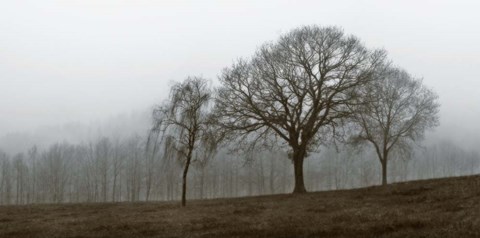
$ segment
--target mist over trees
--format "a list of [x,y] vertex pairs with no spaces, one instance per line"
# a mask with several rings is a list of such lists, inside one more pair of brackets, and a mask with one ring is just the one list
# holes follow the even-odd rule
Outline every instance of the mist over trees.
[[421,141],[426,131],[438,125],[438,96],[406,71],[392,67],[385,51],[366,48],[358,38],[346,34],[339,28],[310,26],[295,29],[273,42],[262,45],[251,58],[238,60],[231,66],[224,69],[219,78],[221,84],[214,88],[206,78],[192,77],[173,85],[169,98],[154,109],[151,121],[134,120],[132,124],[137,130],[121,133],[130,125],[123,125],[97,132],[95,137],[36,146],[11,154],[0,151],[0,204],[163,201],[178,200],[197,199],[242,196],[355,188],[408,180],[465,175],[479,173],[480,159],[478,152],[466,150],[446,140],[422,146]]
[[[167,201],[180,200],[182,192],[182,165],[175,156],[160,152],[150,161],[150,156],[145,155],[146,137],[133,136],[119,140],[106,137],[88,143],[78,144],[61,143],[52,145],[46,148],[33,148],[28,152],[12,155],[0,152],[0,204],[62,203],[103,202]],[[281,151],[266,152],[260,151],[253,154],[253,158],[248,158],[230,153],[226,150],[221,150],[204,165],[194,163],[187,178],[189,186],[186,199],[201,199],[285,193],[290,193],[294,187],[292,163],[287,154]],[[381,180],[381,171],[376,154],[369,145],[361,148],[343,148],[321,147],[319,153],[312,153],[305,161],[305,186],[310,191],[335,190],[378,185]],[[480,172],[480,156],[477,152],[463,149],[450,141],[443,141],[424,147],[414,147],[410,158],[392,156],[388,165],[388,181],[392,182],[476,174]],[[101,151],[106,148],[108,152],[104,158]]]
[[182,206],[186,205],[187,176],[192,161],[201,163],[216,150],[215,146],[216,142],[212,142],[211,122],[209,110],[209,106],[212,95],[212,91],[209,86],[208,81],[199,77],[190,77],[181,83],[178,83],[172,86],[169,100],[160,106],[154,109],[153,114],[154,123],[147,145],[153,144],[151,159],[155,156],[157,146],[161,146],[158,142],[159,136],[165,139],[164,148],[165,155],[174,154],[180,161],[183,165],[182,184]]
[[384,62],[385,55],[384,51],[369,50],[354,36],[345,35],[341,29],[331,27],[325,28],[313,26],[298,28],[284,35],[276,42],[263,45],[249,61],[241,60],[225,70],[220,78],[221,84],[217,97],[215,114],[220,117],[219,122],[222,127],[235,132],[241,141],[255,133],[254,143],[263,142],[265,137],[273,135],[277,139],[283,141],[291,150],[295,179],[294,193],[302,193],[306,191],[303,179],[303,163],[307,153],[315,151],[318,146],[336,135],[341,125],[341,120],[349,116],[348,107],[359,96],[356,89],[374,80],[374,73]]
[[353,137],[354,142],[369,142],[374,148],[382,167],[382,185],[387,185],[387,167],[389,155],[396,152],[398,156],[404,156],[408,157],[413,143],[423,138],[425,131],[438,125],[438,120],[439,105],[437,101],[438,97],[434,92],[424,86],[421,81],[413,78],[405,71],[397,68],[388,67],[379,73],[379,79],[372,82],[365,87],[361,98],[352,107],[353,112],[351,117],[355,125],[359,127],[359,133]]

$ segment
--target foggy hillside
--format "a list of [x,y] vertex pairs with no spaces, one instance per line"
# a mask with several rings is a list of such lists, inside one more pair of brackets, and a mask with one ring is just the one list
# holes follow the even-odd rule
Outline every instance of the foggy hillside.
[[355,0],[332,1],[178,0],[43,0],[0,2],[0,236],[119,237],[435,237],[475,237],[479,236],[480,114],[480,53],[479,2],[466,0],[413,1]]
[[[70,236],[93,237],[184,237],[250,237],[254,238],[265,237],[355,237],[363,238],[375,236],[388,238],[399,237],[422,237],[427,236],[451,238],[464,237],[478,237],[479,207],[478,203],[480,176],[467,177],[419,181],[391,185],[387,187],[373,187],[360,189],[312,193],[294,196],[288,195],[279,195],[243,198],[192,201],[188,210],[179,208],[176,203],[168,202],[75,204],[63,205],[0,206],[0,236],[7,238],[19,238],[37,236]],[[27,221],[30,226],[24,226]]]
[[[60,125],[42,125],[31,131],[20,130],[5,132],[0,137],[0,149],[10,154],[20,153],[35,145],[41,147],[45,147],[54,143],[66,141],[72,143],[78,143],[90,141],[103,136],[115,138],[121,138],[136,134],[140,136],[146,136],[151,126],[152,121],[150,109],[155,105],[153,104],[147,108],[126,113],[117,114],[107,117],[99,118],[95,121],[86,122],[74,121]],[[480,152],[480,149],[477,144],[480,139],[479,134],[463,125],[454,124],[441,118],[440,126],[433,131],[427,133],[426,137],[422,144],[430,145],[445,141],[450,142],[463,149]]]

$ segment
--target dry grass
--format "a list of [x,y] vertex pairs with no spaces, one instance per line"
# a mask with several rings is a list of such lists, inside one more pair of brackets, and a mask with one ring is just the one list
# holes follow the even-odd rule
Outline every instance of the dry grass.
[[191,201],[186,208],[180,208],[177,203],[128,203],[52,205],[0,206],[0,238],[13,237],[480,237],[480,176],[472,176],[394,184],[386,187],[375,187],[352,190],[312,193],[301,195],[280,195],[244,198]]

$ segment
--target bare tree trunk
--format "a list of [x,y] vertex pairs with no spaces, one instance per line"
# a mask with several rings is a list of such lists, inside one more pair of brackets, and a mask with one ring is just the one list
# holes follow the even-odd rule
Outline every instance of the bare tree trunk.
[[37,203],[38,201],[36,191],[37,193],[37,183],[36,176],[37,178],[36,171],[36,162],[34,157],[32,164],[33,162],[32,169],[32,180],[33,178],[32,185],[32,199],[33,203]]
[[111,201],[114,202],[116,201],[116,190],[117,182],[116,184],[118,173],[117,175],[118,171],[117,162],[116,160],[114,166],[113,179],[112,192],[112,196]]
[[387,159],[385,156],[384,158],[381,162],[382,168],[382,186],[386,186],[387,184]]
[[294,188],[293,193],[306,193],[306,189],[304,183],[303,165],[304,159],[306,153],[305,149],[294,149],[293,159],[294,167],[294,172],[295,184]]
[[200,199],[203,199],[204,197],[204,186],[205,172],[205,168],[203,167],[201,167],[201,171],[200,184]]
[[182,180],[183,178],[182,185],[182,199],[181,203],[182,207],[185,207],[186,205],[186,197],[187,181],[187,177],[188,171],[191,161],[192,156],[192,152],[193,148],[190,148],[188,154],[187,159],[183,173]]
[[[103,172],[102,177],[102,190],[103,202],[107,202],[107,173],[106,168]],[[107,165],[105,164],[104,166],[106,167]]]
[[257,174],[258,179],[257,186],[258,193],[259,195],[263,195],[264,193],[264,183],[265,185],[264,177],[265,177],[264,173],[263,158],[258,162],[260,163],[259,168],[259,172]]
[[252,190],[253,190],[252,172],[252,170],[250,167],[248,170],[248,175],[247,179],[248,185],[247,183],[248,187],[247,186],[248,190],[248,194],[246,195],[251,196],[252,196],[253,192]]
[[273,159],[271,155],[270,157],[270,174],[269,179],[270,193],[273,194],[275,193],[275,168],[274,157]]

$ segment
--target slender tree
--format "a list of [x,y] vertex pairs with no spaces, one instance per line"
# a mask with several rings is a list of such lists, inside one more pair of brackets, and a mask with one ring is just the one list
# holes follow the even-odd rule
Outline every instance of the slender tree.
[[38,147],[34,146],[28,150],[28,154],[30,162],[30,168],[31,172],[30,181],[30,201],[32,202],[36,202],[37,200],[37,193],[36,195],[37,187],[37,172],[36,167],[37,167]]
[[290,152],[294,167],[295,186],[293,192],[298,193],[306,192],[303,173],[303,164],[308,152],[313,151],[323,142],[336,133],[341,120],[350,115],[346,107],[357,97],[356,88],[371,81],[376,68],[383,63],[385,56],[384,51],[372,51],[363,46],[358,38],[344,34],[343,30],[333,27],[322,27],[312,26],[298,28],[284,35],[277,42],[264,44],[250,60],[240,60],[230,67],[225,69],[220,77],[221,86],[219,90],[215,105],[219,123],[227,131],[234,132],[232,138],[242,141],[251,140],[262,143],[273,134],[278,139],[290,147]]
[[423,138],[425,130],[438,126],[438,115],[439,109],[438,96],[431,90],[424,86],[420,80],[415,79],[405,71],[397,68],[387,68],[386,70],[382,70],[380,79],[371,83],[365,87],[365,95],[359,103],[354,107],[353,120],[359,128],[359,132],[354,138],[355,142],[365,141],[373,145],[376,153],[381,164],[382,172],[382,185],[387,185],[387,166],[390,154],[395,152],[400,153],[410,152],[411,147],[411,143],[419,139]]
[[171,89],[170,96],[168,100],[163,104],[154,109],[153,114],[153,118],[154,124],[149,137],[149,144],[157,134],[167,139],[168,147],[176,152],[177,158],[183,163],[181,205],[186,206],[187,176],[192,160],[195,156],[197,148],[200,143],[209,141],[211,137],[209,130],[210,118],[209,114],[212,91],[207,80],[200,77],[188,77],[185,81],[175,84]]

